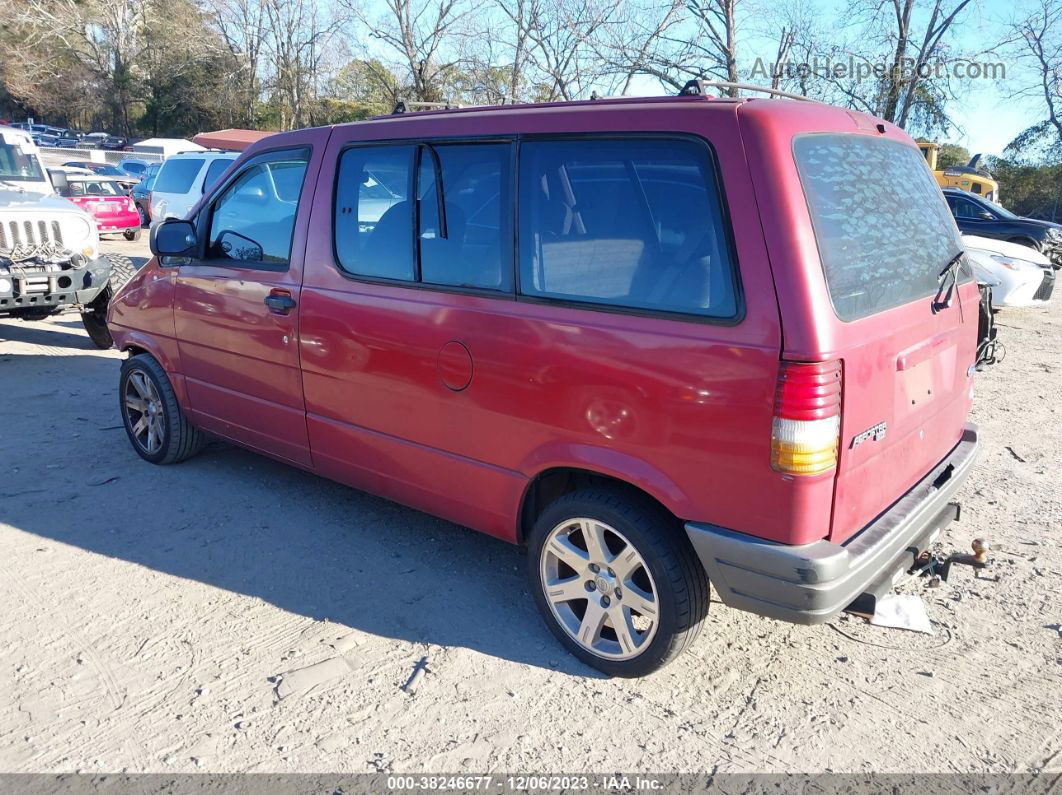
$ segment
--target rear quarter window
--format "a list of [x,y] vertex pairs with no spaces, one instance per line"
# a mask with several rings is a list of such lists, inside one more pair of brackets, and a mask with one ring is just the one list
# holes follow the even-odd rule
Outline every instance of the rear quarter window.
[[189,192],[195,179],[204,163],[204,159],[171,159],[164,164],[157,177],[153,189],[157,193],[164,193],[183,194]]
[[813,224],[825,278],[836,314],[846,322],[936,294],[942,268],[962,249],[958,232],[944,197],[918,148],[901,142],[852,134],[815,134],[794,138],[794,155]]
[[725,216],[711,152],[704,144],[687,139],[577,140],[525,142],[520,151],[519,220],[520,292],[525,295],[616,308],[695,315],[733,322],[739,314],[739,294]]
[[[207,170],[202,189],[204,193],[214,186],[222,175],[234,161],[235,158],[220,158],[211,162]],[[295,194],[297,199],[298,194],[298,190],[301,186],[301,180],[296,188]]]

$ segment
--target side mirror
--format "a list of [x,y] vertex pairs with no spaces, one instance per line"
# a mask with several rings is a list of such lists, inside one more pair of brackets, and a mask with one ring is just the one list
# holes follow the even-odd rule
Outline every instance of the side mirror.
[[48,173],[53,187],[59,195],[66,195],[68,188],[68,180],[65,172],[57,170],[49,170]]
[[987,220],[990,221],[995,220],[994,216],[990,213],[986,211],[982,211],[978,213],[978,217],[983,220]]
[[150,236],[150,249],[155,256],[193,257],[197,255],[197,238],[195,226],[191,222],[183,220],[170,219],[152,228]]

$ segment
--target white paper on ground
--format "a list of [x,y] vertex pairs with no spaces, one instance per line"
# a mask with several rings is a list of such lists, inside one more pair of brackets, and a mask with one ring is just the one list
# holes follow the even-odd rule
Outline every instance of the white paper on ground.
[[891,593],[878,600],[874,614],[870,619],[870,623],[877,626],[905,629],[930,634],[934,634],[924,603],[921,598],[913,594],[903,594]]

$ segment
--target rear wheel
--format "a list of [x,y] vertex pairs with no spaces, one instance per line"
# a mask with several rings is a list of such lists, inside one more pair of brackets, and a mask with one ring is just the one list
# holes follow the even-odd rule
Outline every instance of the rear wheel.
[[180,462],[200,451],[204,442],[203,434],[189,422],[180,408],[171,384],[161,365],[149,354],[138,354],[125,361],[121,369],[119,385],[120,408],[124,426],[131,444],[140,456],[151,463],[163,465]]
[[128,241],[135,241],[140,239],[141,235],[141,228],[138,228],[126,230],[123,234],[124,238]]
[[561,497],[540,514],[529,539],[529,576],[535,601],[550,628],[567,649],[584,662],[612,676],[633,677],[649,674],[674,660],[695,639],[708,608],[708,580],[677,520],[650,502],[612,488],[586,488]]

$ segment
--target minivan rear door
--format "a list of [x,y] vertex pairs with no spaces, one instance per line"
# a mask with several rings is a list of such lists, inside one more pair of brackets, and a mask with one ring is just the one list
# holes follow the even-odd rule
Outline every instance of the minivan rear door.
[[793,139],[793,154],[807,203],[830,304],[828,358],[841,358],[843,370],[843,407],[831,539],[846,540],[894,502],[938,464],[959,441],[971,403],[971,367],[975,357],[977,320],[976,291],[961,253],[961,241],[942,194],[918,150],[905,141],[863,134],[800,134]]
[[961,269],[955,287],[944,267],[962,250],[958,232],[943,196],[916,144],[899,128],[861,113],[809,102],[751,99],[740,106],[741,129],[770,257],[783,328],[781,359],[796,362],[840,361],[842,372],[842,411],[837,468],[816,476],[787,476],[798,491],[808,481],[833,480],[833,505],[809,505],[826,517],[820,535],[838,543],[852,537],[929,473],[959,443],[971,402],[971,368],[975,358],[978,312],[977,287]]

